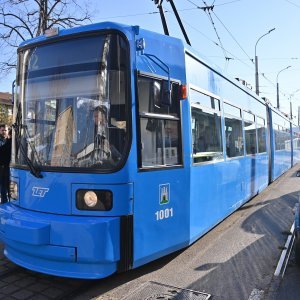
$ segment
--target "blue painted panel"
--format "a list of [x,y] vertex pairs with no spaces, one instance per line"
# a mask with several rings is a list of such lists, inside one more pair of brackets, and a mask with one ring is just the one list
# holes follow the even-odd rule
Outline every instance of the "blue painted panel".
[[49,262],[48,264],[52,263],[48,261],[54,261],[75,262],[76,260],[76,247],[65,247],[49,245],[30,245],[27,243],[22,244],[15,241],[8,237],[5,239],[6,245],[6,255],[10,255],[10,249],[14,249],[14,253],[16,253],[18,249],[22,254],[20,255],[25,255],[29,257],[35,257]]
[[[101,277],[98,273],[110,274],[116,271],[116,265],[120,258],[120,222],[118,217],[80,217],[64,216],[27,211],[12,204],[8,203],[0,207],[0,212],[1,220],[0,227],[1,237],[5,244],[5,253],[12,260],[23,266],[30,265],[31,269],[39,271],[50,269],[49,274],[65,274],[61,276],[67,276],[75,277],[75,273],[80,277],[85,276],[88,278],[97,278]],[[98,265],[98,270],[94,270],[92,264]],[[65,263],[73,261],[77,263]],[[76,258],[74,255],[76,248]],[[53,268],[57,265],[57,269]]]
[[191,177],[191,205],[190,210],[191,228],[190,239],[193,241],[198,238],[223,219],[267,186],[268,182],[268,158],[266,154],[251,156],[243,158],[232,159],[222,162],[211,164],[196,165],[192,168]]
[[[39,211],[56,213],[67,214],[71,213],[71,195],[70,182],[72,182],[70,176],[66,177],[61,173],[43,173],[44,178],[40,179],[35,177],[27,171],[17,170],[19,171],[15,171],[15,178],[19,173],[19,202],[21,207],[32,210]],[[44,191],[44,193],[38,193],[38,189],[40,191]]]
[[191,201],[190,214],[191,229],[190,238],[192,242],[201,235],[208,231],[211,227],[215,225],[236,208],[236,206],[242,199],[242,186],[243,178],[238,174],[241,174],[241,159],[233,159],[226,162],[221,162],[213,164],[195,165],[191,171]]
[[[174,38],[169,38],[163,35],[141,29],[136,39],[144,38],[146,46],[144,52],[147,54],[154,54],[169,67],[170,71],[170,77],[181,81],[184,83],[186,82],[185,77],[183,44],[181,40]],[[155,60],[159,63],[155,64],[152,60],[141,54],[141,52],[137,52],[136,57],[136,68],[141,71],[150,73],[166,77],[167,73],[160,67],[161,65],[158,60]]]
[[117,266],[117,262],[107,263],[93,263],[95,264],[87,263],[69,262],[58,260],[45,260],[37,256],[32,256],[25,253],[16,251],[16,250],[8,244],[3,253],[13,262],[28,269],[43,273],[66,277],[75,278],[94,279],[103,278],[108,276],[116,272]]
[[134,265],[135,267],[167,254],[189,244],[189,202],[190,196],[188,174],[182,167],[178,169],[157,171],[145,172],[141,172],[137,175],[135,187],[134,216]]
[[255,155],[250,155],[245,157],[245,163],[243,173],[244,171],[245,189],[245,198],[250,199],[264,189],[268,184],[268,154],[257,154]]
[[[118,172],[113,174],[92,174],[70,173],[65,173],[43,172],[43,178],[39,179],[30,174],[29,171],[23,170],[12,169],[12,175],[15,180],[19,182],[19,200],[15,203],[22,207],[30,210],[62,214],[80,214],[105,216],[112,215],[112,216],[132,213],[133,184],[119,184],[119,182],[128,182],[128,173],[126,167]],[[96,188],[103,187],[109,189],[114,193],[114,208],[109,212],[80,212],[75,210],[75,200],[76,188],[90,188],[94,187]],[[81,185],[76,186],[79,181]],[[130,158],[128,163],[130,163]]]
[[24,243],[28,244],[39,245],[44,245],[49,243],[50,237],[50,228],[49,224],[42,223],[36,222],[29,222],[25,220],[8,219],[3,225],[4,237],[6,239],[11,239],[15,241]]
[[276,150],[274,153],[274,166],[272,174],[272,180],[274,180],[284,173],[286,171],[291,167],[291,151],[283,150]]
[[269,180],[269,156],[266,154],[259,154],[257,155],[256,156],[256,167],[257,171],[256,182],[256,189],[259,193],[260,192],[265,188],[268,186]]

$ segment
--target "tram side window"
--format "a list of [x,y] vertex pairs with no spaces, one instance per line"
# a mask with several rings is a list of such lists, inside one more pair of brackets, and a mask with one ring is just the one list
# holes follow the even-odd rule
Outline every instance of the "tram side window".
[[221,129],[221,121],[219,100],[201,93],[197,91],[190,89],[190,97],[192,105],[192,128],[193,150],[193,159],[194,163],[198,163],[210,161],[219,161],[224,159],[223,154],[222,138]]
[[274,125],[275,143],[275,150],[282,150],[286,149],[286,144],[289,143],[290,143],[290,135],[288,130],[281,126],[276,124]]
[[246,154],[256,154],[257,152],[256,133],[255,120],[255,116],[252,114],[244,111],[244,122],[245,138]]
[[291,148],[291,133],[289,129],[287,128],[285,128],[283,133],[284,139],[284,148],[285,150],[289,150],[290,152]]
[[299,142],[300,140],[297,133],[295,131],[293,134],[293,147],[294,151],[297,150],[299,150],[300,149],[299,145],[300,146]]
[[259,153],[263,153],[266,152],[266,132],[265,121],[263,118],[257,117],[256,119],[257,129],[258,147],[258,151]]
[[139,116],[140,128],[140,158],[139,167],[162,167],[166,166],[179,165],[182,163],[181,146],[180,112],[180,102],[177,96],[178,94],[178,84],[172,84],[172,102],[170,106],[161,105],[161,97],[164,97],[162,89],[163,85],[163,81],[162,80],[139,76],[138,81]]
[[275,150],[279,150],[281,149],[280,136],[280,126],[276,124],[274,124],[274,134],[275,146]]
[[228,157],[232,157],[243,156],[244,154],[244,144],[243,139],[242,128],[241,109],[238,108],[226,103],[224,103],[225,126],[226,148],[226,153]]

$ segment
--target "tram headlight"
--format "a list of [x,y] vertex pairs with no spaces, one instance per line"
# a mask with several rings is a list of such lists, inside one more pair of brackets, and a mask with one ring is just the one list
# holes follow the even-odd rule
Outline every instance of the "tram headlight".
[[108,211],[112,209],[113,200],[112,193],[111,191],[105,190],[77,190],[76,195],[76,205],[77,209],[82,210],[104,211]]
[[85,204],[89,207],[93,207],[96,206],[98,199],[96,193],[92,191],[87,191],[84,195],[84,200]]
[[10,198],[15,200],[18,199],[18,184],[14,181],[10,181]]

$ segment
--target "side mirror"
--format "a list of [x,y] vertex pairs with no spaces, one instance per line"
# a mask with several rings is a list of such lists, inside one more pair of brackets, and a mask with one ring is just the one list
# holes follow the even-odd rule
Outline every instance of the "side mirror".
[[170,81],[163,80],[162,85],[161,100],[161,104],[165,106],[171,106],[172,102],[171,89],[171,85]]
[[171,106],[172,102],[171,93],[171,88],[170,90],[171,83],[166,80],[162,80],[164,81],[154,81],[153,84],[153,92],[152,90],[155,105],[159,106]]

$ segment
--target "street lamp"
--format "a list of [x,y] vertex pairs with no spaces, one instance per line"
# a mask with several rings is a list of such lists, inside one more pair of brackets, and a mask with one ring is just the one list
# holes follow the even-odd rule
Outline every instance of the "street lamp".
[[280,105],[279,104],[279,86],[278,77],[281,72],[291,67],[292,66],[288,66],[284,68],[277,73],[276,81],[277,85],[277,107],[279,110]]
[[[292,96],[293,98],[295,94],[300,91],[300,89],[297,89],[297,90],[290,94],[290,119],[292,120],[293,119],[292,108]],[[298,117],[299,119],[299,116]]]
[[269,34],[276,29],[274,28],[273,28],[263,35],[258,39],[255,45],[255,76],[256,90],[256,94],[259,95],[259,83],[258,66],[258,58],[256,54],[256,48],[259,41],[265,36]]

